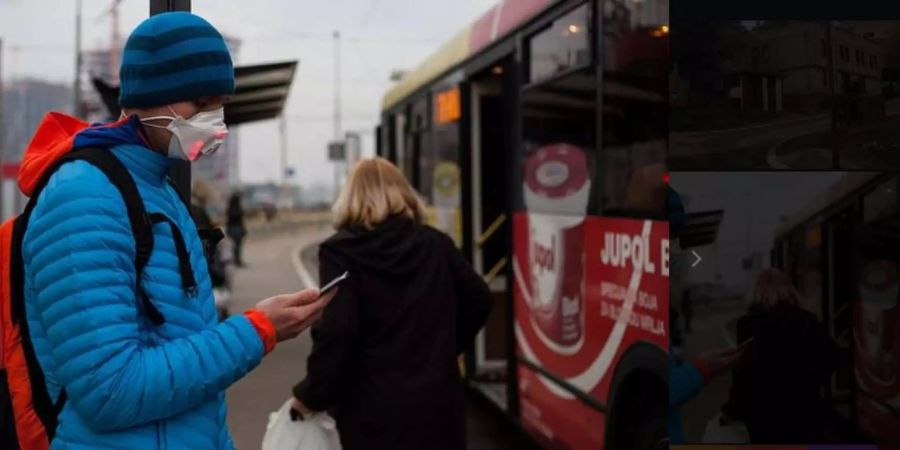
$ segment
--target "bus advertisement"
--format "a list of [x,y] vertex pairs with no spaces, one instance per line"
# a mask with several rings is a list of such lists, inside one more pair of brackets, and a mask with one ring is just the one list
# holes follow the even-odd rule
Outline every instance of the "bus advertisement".
[[[589,217],[573,224],[573,220],[559,221],[553,216],[529,213],[516,216],[514,227],[516,258],[513,267],[515,278],[516,341],[522,364],[519,369],[519,392],[521,397],[523,422],[550,445],[574,448],[603,448],[606,418],[599,409],[585,407],[584,401],[597,405],[610,404],[616,370],[625,358],[647,358],[640,363],[649,363],[653,351],[640,346],[650,344],[664,350],[667,345],[668,309],[668,224],[664,222]],[[588,395],[589,399],[576,398],[571,389],[560,388],[562,382]],[[665,413],[657,410],[658,423],[647,425],[665,428]],[[661,431],[643,429],[638,434],[650,436]]]

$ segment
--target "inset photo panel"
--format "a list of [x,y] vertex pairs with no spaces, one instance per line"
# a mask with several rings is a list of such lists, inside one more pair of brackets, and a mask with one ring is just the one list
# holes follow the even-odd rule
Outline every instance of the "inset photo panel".
[[670,328],[673,358],[670,365],[670,391],[673,443],[708,444],[882,444],[900,442],[900,181],[898,173],[835,171],[805,172],[768,172],[672,172],[669,179],[670,241]]
[[673,19],[670,35],[672,65],[669,76],[670,114],[670,143],[669,162],[671,170],[869,170],[900,169],[900,20],[733,20]]

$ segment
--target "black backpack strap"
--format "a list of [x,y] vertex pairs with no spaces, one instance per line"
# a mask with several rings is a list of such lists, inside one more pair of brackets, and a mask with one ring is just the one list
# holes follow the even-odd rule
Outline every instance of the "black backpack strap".
[[195,296],[197,285],[191,264],[190,256],[183,235],[173,220],[161,213],[151,213],[150,218],[153,224],[161,223],[165,223],[169,225],[174,241],[179,264],[179,269],[182,282],[182,288],[190,296]]
[[73,152],[64,159],[71,160],[83,160],[93,165],[102,171],[119,191],[125,203],[136,245],[135,264],[135,269],[137,284],[137,290],[146,314],[154,325],[159,326],[164,322],[164,318],[157,308],[152,303],[141,285],[143,271],[147,264],[153,249],[153,241],[152,222],[145,208],[137,186],[127,169],[108,149],[96,148],[84,148]]
[[141,300],[144,311],[153,324],[160,325],[165,319],[146,294],[141,285],[142,274],[153,250],[152,222],[145,209],[136,184],[124,165],[107,149],[95,148],[84,148],[69,153],[61,158],[46,170],[34,189],[22,213],[16,217],[13,227],[10,266],[10,279],[11,319],[19,328],[30,380],[33,406],[50,440],[55,436],[59,413],[65,404],[67,397],[65,390],[61,390],[56,401],[52,401],[46,387],[46,381],[31,341],[29,327],[25,315],[24,272],[24,261],[22,253],[22,245],[30,218],[41,194],[52,176],[63,164],[78,160],[84,160],[101,170],[118,190],[125,203],[136,247],[135,262],[137,293]]
[[[213,226],[208,218],[204,219],[201,215],[207,214],[200,206],[196,206],[190,203],[186,202],[184,196],[178,195],[194,223],[199,237],[203,245],[204,253],[209,264],[213,263],[216,246],[225,238],[225,233],[221,228]],[[177,193],[178,188],[170,178],[166,180]]]

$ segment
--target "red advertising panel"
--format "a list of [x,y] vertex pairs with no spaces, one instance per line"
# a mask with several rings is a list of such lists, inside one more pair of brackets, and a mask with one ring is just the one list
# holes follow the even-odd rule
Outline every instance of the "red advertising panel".
[[[629,347],[639,342],[649,342],[666,351],[668,330],[668,223],[656,221],[524,212],[514,216],[515,330],[519,355],[603,405],[608,404],[612,379],[621,356]],[[593,449],[602,447],[605,419],[601,412],[545,376],[523,366],[519,371],[523,423],[536,435],[560,448]]]

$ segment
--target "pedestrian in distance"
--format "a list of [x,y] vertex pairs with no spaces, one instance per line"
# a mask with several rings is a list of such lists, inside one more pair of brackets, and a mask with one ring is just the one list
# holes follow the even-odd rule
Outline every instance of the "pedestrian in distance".
[[684,328],[685,333],[689,334],[693,332],[692,326],[693,310],[694,307],[693,302],[692,290],[689,288],[683,290],[682,297],[682,313],[684,318],[685,330]]
[[233,257],[235,265],[239,267],[245,267],[244,261],[242,257],[243,242],[247,232],[245,224],[245,214],[242,203],[242,196],[240,191],[235,191],[230,197],[226,213],[227,217],[227,232],[233,243]]
[[[20,448],[24,450],[57,449],[172,449],[217,450],[234,448],[226,423],[225,390],[256,367],[277,342],[293,338],[313,323],[335,294],[320,297],[316,288],[267,298],[248,311],[218,323],[203,248],[188,208],[166,178],[174,161],[194,161],[215,151],[227,136],[223,105],[234,91],[234,67],[224,38],[209,22],[188,12],[158,14],[144,21],[131,34],[123,49],[120,69],[122,118],[114,123],[92,126],[63,114],[51,113],[44,119],[25,154],[18,183],[30,200],[20,256],[13,249],[14,272],[22,268],[24,307],[21,328],[29,361],[32,388],[40,375],[41,387],[33,392],[36,404],[24,409],[13,391]],[[47,427],[35,432],[34,423]],[[37,406],[39,396],[49,400]],[[9,384],[27,385],[20,379]]]
[[349,276],[312,331],[313,349],[308,358],[307,377],[293,388],[294,409],[304,415],[314,411],[329,411],[335,417],[343,449],[438,450],[460,450],[466,448],[464,387],[458,365],[458,356],[472,346],[476,335],[486,321],[493,301],[488,286],[467,262],[449,236],[424,224],[425,211],[418,196],[398,168],[383,158],[373,158],[357,163],[333,208],[335,234],[322,243],[319,249],[319,273],[322,284],[347,271]]

